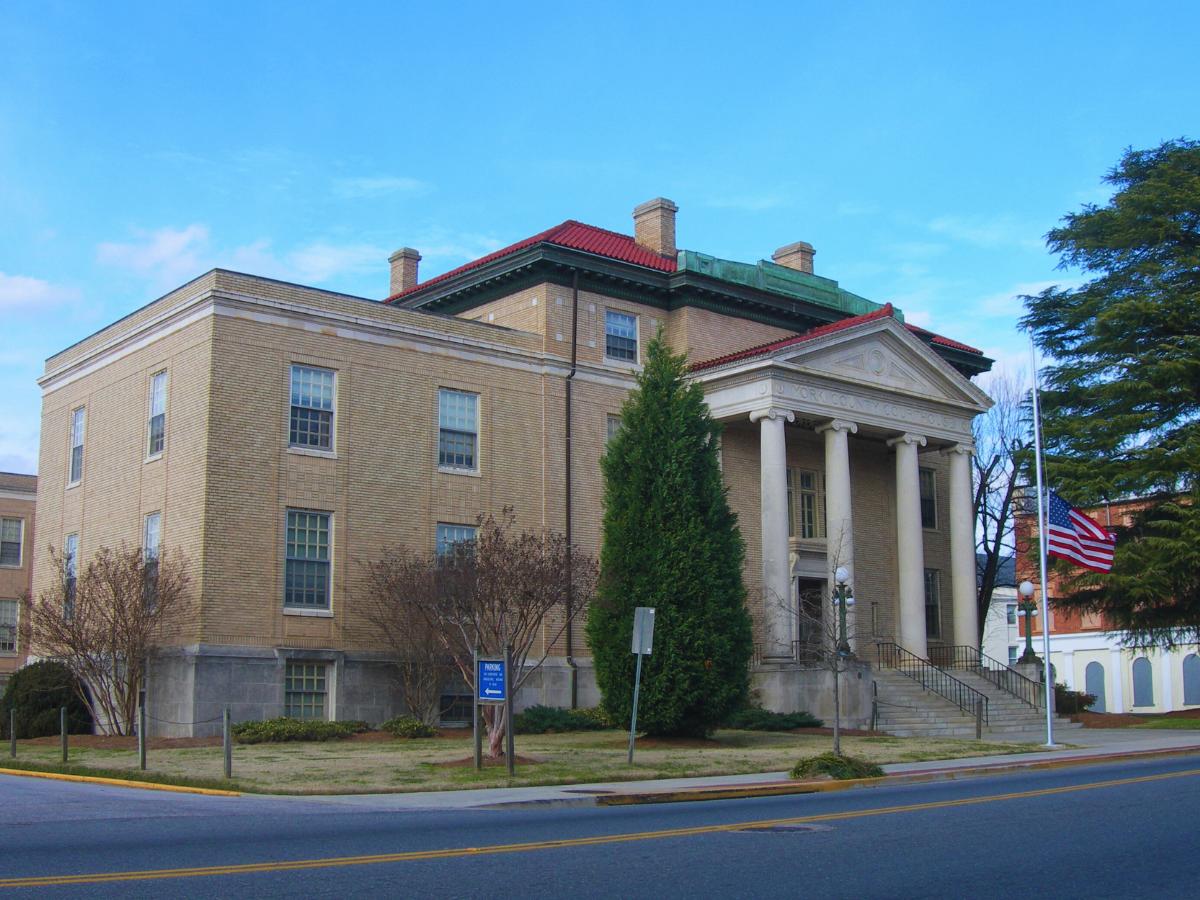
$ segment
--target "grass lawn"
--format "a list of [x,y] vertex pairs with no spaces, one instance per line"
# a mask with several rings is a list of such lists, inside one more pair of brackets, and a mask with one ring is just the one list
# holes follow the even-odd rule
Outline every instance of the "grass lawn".
[[[508,779],[503,761],[490,763],[478,772],[472,767],[470,734],[408,741],[374,733],[332,742],[233,745],[233,776],[238,788],[254,792],[297,794],[417,791],[596,782],[765,772],[789,770],[798,759],[832,749],[832,737],[822,734],[727,731],[718,731],[711,740],[640,740],[632,767],[626,763],[627,734],[616,731],[516,736],[516,776]],[[881,764],[1027,752],[1042,749],[1035,745],[966,740],[843,735],[843,752]],[[191,778],[211,788],[222,783],[222,752],[218,742],[210,746],[171,746],[169,741],[154,741],[148,752],[148,775],[186,784]],[[82,768],[102,770],[117,777],[124,771],[138,774],[136,749],[130,739],[123,739],[129,746],[113,747],[123,740],[71,737],[70,770],[83,775]],[[62,765],[57,738],[18,742],[18,765],[25,763],[48,768]],[[0,757],[0,769],[12,764],[6,753]]]
[[1200,730],[1200,718],[1187,718],[1163,716],[1159,717],[1148,718],[1147,721],[1130,726],[1135,728],[1144,729],[1196,730]]

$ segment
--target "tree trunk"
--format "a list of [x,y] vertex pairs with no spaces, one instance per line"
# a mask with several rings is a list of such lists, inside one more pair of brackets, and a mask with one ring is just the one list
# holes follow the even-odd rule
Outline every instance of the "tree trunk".
[[504,740],[508,724],[506,720],[504,706],[493,706],[494,711],[490,721],[486,722],[488,729],[488,745],[487,756],[492,759],[498,759],[504,755]]

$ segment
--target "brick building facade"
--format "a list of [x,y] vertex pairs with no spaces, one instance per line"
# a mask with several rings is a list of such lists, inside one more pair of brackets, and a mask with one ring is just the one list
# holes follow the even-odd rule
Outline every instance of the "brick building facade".
[[37,485],[36,476],[0,472],[0,694],[10,675],[24,663],[28,650],[20,636],[21,599],[32,589],[35,505]]
[[[969,379],[991,363],[970,347],[905,324],[900,311],[865,300],[812,273],[812,247],[796,243],[751,266],[674,247],[674,204],[660,199],[637,207],[633,237],[570,221],[423,283],[418,280],[419,253],[406,247],[391,257],[391,295],[379,302],[221,270],[212,270],[49,359],[45,370],[34,591],[51,585],[50,546],[71,548],[80,560],[104,545],[153,543],[180,550],[190,561],[194,595],[150,677],[146,704],[164,734],[208,733],[226,703],[240,719],[294,712],[377,722],[404,709],[387,671],[385,653],[354,603],[365,585],[361,565],[390,545],[429,551],[440,541],[463,539],[477,516],[512,506],[519,526],[566,531],[568,477],[572,537],[588,554],[599,554],[602,507],[601,454],[654,333],[688,356],[715,416],[725,423],[721,462],[748,549],[745,574],[757,636],[756,677],[764,701],[781,710],[799,704],[794,607],[799,593],[826,585],[835,564],[851,568],[861,635],[895,640],[924,657],[929,643],[974,641],[974,565],[969,464],[971,421],[990,401]],[[555,646],[542,676],[530,682],[519,702],[592,705],[597,699],[581,628]]]

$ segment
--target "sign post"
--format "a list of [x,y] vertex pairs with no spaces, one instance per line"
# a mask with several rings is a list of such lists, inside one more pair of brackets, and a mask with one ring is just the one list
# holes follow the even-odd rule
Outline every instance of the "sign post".
[[504,714],[509,720],[506,727],[508,732],[508,762],[509,774],[513,774],[511,723],[511,701],[508,678],[510,650],[506,644],[504,657],[481,657],[476,649],[474,667],[475,671],[474,726],[475,768],[479,770],[482,766],[482,752],[481,705],[503,706]]
[[651,654],[654,626],[655,608],[636,607],[631,651],[637,658],[628,754],[628,763],[632,765],[633,761],[642,663],[642,656]]

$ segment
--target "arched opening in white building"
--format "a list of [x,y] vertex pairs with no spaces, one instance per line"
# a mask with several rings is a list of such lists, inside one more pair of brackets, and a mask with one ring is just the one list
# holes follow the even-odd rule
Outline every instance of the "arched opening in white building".
[[1153,680],[1151,663],[1144,657],[1138,657],[1133,663],[1132,669],[1134,697],[1133,707],[1145,707],[1154,705]]
[[1090,707],[1090,711],[1103,713],[1107,711],[1106,707],[1105,684],[1105,672],[1102,663],[1092,661],[1085,668],[1085,692],[1096,697],[1095,703]]
[[1184,705],[1200,705],[1200,657],[1193,653],[1186,656],[1183,661],[1183,675]]

